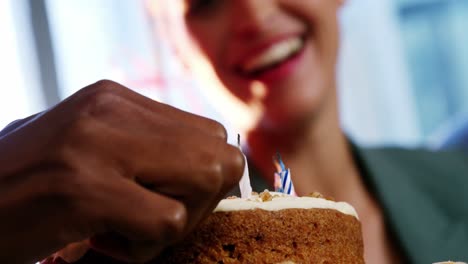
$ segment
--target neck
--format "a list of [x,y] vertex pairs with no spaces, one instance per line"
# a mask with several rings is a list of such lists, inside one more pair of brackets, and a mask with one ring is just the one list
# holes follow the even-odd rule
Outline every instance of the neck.
[[364,186],[354,163],[352,155],[345,136],[340,127],[336,99],[332,102],[323,105],[315,116],[309,120],[302,122],[292,129],[285,130],[277,129],[265,129],[260,126],[256,128],[249,134],[248,141],[250,149],[249,154],[251,159],[271,184],[273,180],[274,167],[272,163],[272,156],[279,150],[287,167],[291,168],[293,182],[297,193],[302,196],[317,190],[327,196],[331,196],[339,200],[355,200],[352,196],[355,191],[359,192],[363,190]]
[[250,158],[273,187],[274,167],[272,163],[272,156],[279,150],[287,167],[291,169],[292,178],[296,192],[300,196],[306,195],[314,191],[320,192],[327,197],[332,197],[339,201],[346,201],[353,205],[362,220],[363,234],[365,246],[373,249],[370,254],[365,253],[367,261],[373,261],[380,256],[388,256],[395,251],[386,232],[383,214],[379,205],[365,185],[353,158],[352,152],[344,134],[340,128],[336,99],[334,103],[323,106],[315,117],[289,130],[280,130],[266,129],[259,126],[250,133],[248,138]]

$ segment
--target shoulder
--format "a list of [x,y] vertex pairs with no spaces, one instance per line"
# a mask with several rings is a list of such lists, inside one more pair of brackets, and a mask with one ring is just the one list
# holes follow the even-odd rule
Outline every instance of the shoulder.
[[461,178],[464,182],[468,181],[468,156],[464,152],[452,150],[440,151],[436,151],[420,148],[415,149],[392,147],[382,147],[378,148],[358,148],[358,151],[363,160],[373,167],[378,166],[384,169],[406,174],[418,180],[441,180],[445,182],[449,179],[454,179]]
[[468,161],[468,156],[465,152],[458,150],[432,150],[425,148],[414,148],[392,147],[358,147],[359,151],[365,152],[365,153],[377,155],[392,159],[393,160],[398,160],[403,162],[407,161],[416,162],[421,162],[434,161],[438,163],[437,161],[443,160],[458,163],[460,162],[465,163]]
[[392,147],[382,147],[378,148],[358,148],[358,155],[365,169],[368,173],[369,180],[379,185],[381,190],[385,190],[397,188],[401,189],[404,188],[408,191],[408,196],[412,197],[417,193],[425,197],[425,200],[431,200],[441,206],[447,206],[447,210],[452,210],[460,212],[459,204],[453,202],[461,200],[468,200],[468,157],[464,152],[452,150],[442,151],[434,151],[420,148],[415,149]]
[[[363,148],[355,147],[355,155],[365,179],[382,205],[388,222],[407,255],[415,263],[431,263],[441,259],[458,258],[462,259],[468,257],[466,246],[468,242],[468,208],[464,203],[468,198],[468,158],[464,153],[455,151],[432,151],[424,149],[384,148]],[[439,244],[435,241],[445,241]]]

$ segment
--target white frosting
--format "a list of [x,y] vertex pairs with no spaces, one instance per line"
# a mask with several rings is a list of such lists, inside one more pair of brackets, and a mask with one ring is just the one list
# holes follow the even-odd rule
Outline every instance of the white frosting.
[[349,204],[345,202],[336,202],[320,198],[308,197],[297,197],[275,192],[270,192],[273,198],[269,201],[263,201],[259,195],[254,195],[250,198],[247,199],[243,198],[222,199],[213,212],[223,212],[245,210],[261,209],[269,211],[276,211],[286,209],[332,209],[348,215],[351,215],[359,219],[355,209]]

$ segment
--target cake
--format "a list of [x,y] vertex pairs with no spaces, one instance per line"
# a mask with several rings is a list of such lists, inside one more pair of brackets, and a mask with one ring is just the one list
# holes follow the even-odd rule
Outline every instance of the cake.
[[[328,200],[315,195],[303,197],[297,197],[266,191],[260,194],[256,194],[247,199],[232,197],[222,200],[212,214],[198,226],[196,230],[180,243],[167,249],[154,260],[148,263],[217,263],[221,264],[238,263],[349,263],[357,264],[364,263],[361,227],[358,217],[353,207],[347,203]],[[74,264],[116,264],[120,262],[101,256],[94,252],[89,251]],[[67,263],[62,260],[57,259],[46,263]]]
[[443,261],[441,262],[436,262],[432,264],[466,264],[465,262],[455,261]]

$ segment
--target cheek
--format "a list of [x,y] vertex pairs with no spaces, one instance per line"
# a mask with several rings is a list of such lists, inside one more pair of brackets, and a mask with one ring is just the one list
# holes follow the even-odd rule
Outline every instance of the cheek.
[[305,120],[309,120],[321,112],[325,105],[329,105],[334,103],[335,76],[333,63],[326,63],[325,58],[329,59],[330,56],[323,54],[324,50],[320,50],[316,41],[309,41],[303,62],[291,77],[284,83],[279,84],[271,88],[269,93],[264,102],[265,106],[264,118],[269,121],[269,124],[274,127],[283,126],[289,124],[299,124]]
[[320,72],[320,79],[323,79],[322,85],[330,86],[330,82],[333,82],[335,78],[335,68],[337,60],[339,31],[338,29],[337,14],[339,6],[337,0],[308,0],[304,1],[296,0],[291,0],[286,2],[296,3],[296,7],[300,13],[299,15],[304,19],[310,28],[311,31],[310,36],[314,46],[315,52],[315,61],[317,65],[312,65],[313,68],[315,66],[314,71]]
[[289,12],[292,16],[299,17],[309,27],[312,37],[316,43],[317,47],[321,54],[328,58],[324,59],[333,61],[336,60],[336,52],[338,45],[338,33],[337,14],[339,7],[339,0],[280,0],[283,8]]
[[240,80],[234,76],[228,67],[223,63],[227,50],[228,32],[225,28],[219,34],[214,30],[210,30],[212,26],[199,23],[191,23],[188,27],[190,33],[205,57],[211,65],[217,76],[224,85],[229,91],[229,92],[242,101],[247,104],[251,101],[252,97],[250,90],[250,83],[244,80]]
[[218,25],[221,30],[217,31],[212,29],[213,27],[208,25],[197,23],[190,24],[189,30],[192,36],[196,41],[199,47],[212,66],[218,77],[228,90],[236,97],[245,103],[249,103],[252,99],[252,95],[250,91],[250,82],[243,80],[241,80],[232,74],[231,69],[227,66],[226,59],[226,55],[228,51],[229,31],[222,25],[219,22]]
[[265,110],[269,120],[277,124],[290,123],[299,122],[312,116],[319,111],[320,107],[328,100],[330,91],[333,89],[333,85],[328,81],[327,75],[327,71],[322,65],[322,63],[316,60],[307,60],[307,67],[301,69],[295,77],[287,82],[287,87],[282,87],[271,93],[265,100]]
[[209,25],[204,25],[207,23],[195,23],[197,24],[189,26],[189,30],[192,36],[205,56],[209,59],[211,63],[214,63],[216,59],[216,52],[218,44],[217,43],[217,38],[215,33],[210,29]]
[[208,14],[204,16],[200,15],[198,17],[186,18],[186,23],[190,33],[194,38],[205,55],[215,67],[219,67],[222,61],[223,57],[227,48],[226,43],[230,33],[229,26],[230,28],[229,15],[226,10],[228,6],[224,5],[215,10],[214,10],[212,14]]

